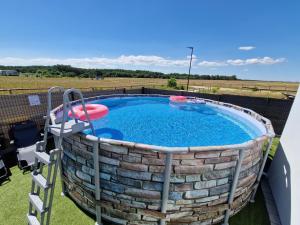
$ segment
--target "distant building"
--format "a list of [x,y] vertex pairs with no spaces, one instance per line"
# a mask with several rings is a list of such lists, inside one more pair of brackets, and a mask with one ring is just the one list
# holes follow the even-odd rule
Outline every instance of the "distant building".
[[18,76],[19,75],[18,71],[14,70],[0,70],[0,75],[9,76]]

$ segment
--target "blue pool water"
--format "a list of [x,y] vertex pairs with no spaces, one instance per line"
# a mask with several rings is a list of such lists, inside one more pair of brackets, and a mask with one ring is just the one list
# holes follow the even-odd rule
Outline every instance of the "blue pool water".
[[[102,137],[139,143],[172,147],[195,146],[205,146],[222,145],[242,143],[262,135],[262,131],[247,120],[235,114],[208,104],[192,103],[170,103],[169,98],[159,97],[118,97],[98,100],[91,103],[105,104],[110,110],[108,115],[100,119],[93,122],[97,137]],[[92,133],[89,129],[86,133]]]

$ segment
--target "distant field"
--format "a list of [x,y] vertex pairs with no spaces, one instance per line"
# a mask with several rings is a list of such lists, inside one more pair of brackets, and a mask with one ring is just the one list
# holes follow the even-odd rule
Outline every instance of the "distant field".
[[[33,77],[27,77],[23,76],[15,77],[0,76],[0,94],[15,94],[37,92],[45,91],[47,89],[52,86],[62,86],[66,88],[72,87],[79,88],[97,88],[108,89],[117,87],[122,88],[122,87],[131,88],[144,86],[146,87],[167,88],[167,79],[141,78],[106,78],[103,80],[98,80],[87,78],[71,78],[67,77],[59,78]],[[282,92],[295,93],[299,84],[290,82],[276,82],[254,81],[236,80],[238,81],[220,80],[190,80],[190,91],[220,94],[233,94],[251,96],[259,96],[268,97],[283,98]],[[186,80],[177,80],[178,86],[182,85],[186,88]],[[15,89],[45,89],[43,90],[13,90]]]

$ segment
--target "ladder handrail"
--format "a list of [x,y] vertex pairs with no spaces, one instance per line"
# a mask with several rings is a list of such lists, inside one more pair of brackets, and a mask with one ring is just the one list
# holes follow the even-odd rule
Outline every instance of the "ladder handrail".
[[[44,129],[44,143],[47,143],[48,133],[48,129],[50,122],[51,117],[50,116],[52,108],[52,93],[55,91],[61,91],[61,92],[65,90],[63,87],[57,86],[53,86],[55,87],[51,87],[48,91],[47,98],[47,111],[45,124]],[[44,146],[44,149],[46,149],[46,146]]]
[[80,90],[73,88],[72,88],[65,91],[63,97],[63,109],[62,124],[60,130],[61,134],[63,132],[65,124],[67,121],[68,113],[67,115],[69,108],[71,111],[73,116],[76,123],[78,122],[78,120],[73,110],[71,102],[69,98],[69,95],[72,93],[78,94],[82,105],[83,106],[83,110],[87,119],[87,121],[89,124],[93,134],[95,134],[94,128],[91,122],[89,114],[88,114],[83,96]]

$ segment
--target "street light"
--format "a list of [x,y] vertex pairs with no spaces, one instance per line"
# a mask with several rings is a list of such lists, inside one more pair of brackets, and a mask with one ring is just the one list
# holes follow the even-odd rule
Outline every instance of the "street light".
[[189,82],[191,69],[192,59],[193,55],[194,47],[186,47],[190,49],[191,49],[191,54],[190,58],[189,71],[188,77],[187,88],[187,92],[189,87]]

